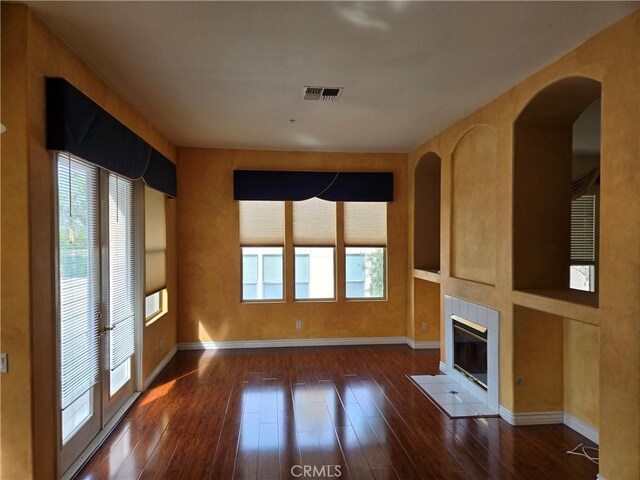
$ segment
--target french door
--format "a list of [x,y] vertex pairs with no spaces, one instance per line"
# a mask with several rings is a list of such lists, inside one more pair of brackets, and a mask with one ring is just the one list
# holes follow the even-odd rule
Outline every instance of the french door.
[[65,472],[133,393],[137,355],[135,338],[136,324],[136,302],[134,185],[131,181],[60,152],[56,159],[58,244],[58,311],[57,322],[58,337],[59,428],[60,472]]

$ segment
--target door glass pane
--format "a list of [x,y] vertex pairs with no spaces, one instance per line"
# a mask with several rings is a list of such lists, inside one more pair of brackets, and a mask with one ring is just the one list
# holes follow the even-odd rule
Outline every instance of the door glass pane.
[[68,440],[92,414],[90,389],[97,383],[99,376],[99,282],[98,169],[72,158],[65,154],[59,154],[57,167],[58,181],[58,217],[59,303],[59,337],[60,387],[63,424],[62,432],[64,441]]
[[[108,323],[110,330],[109,343],[110,367],[111,371],[110,392],[112,396],[130,377],[130,368],[117,369],[123,365],[134,353],[134,324],[135,302],[134,274],[133,185],[129,180],[110,174],[108,183],[109,191],[109,286]],[[127,377],[123,383],[122,378],[125,373]]]

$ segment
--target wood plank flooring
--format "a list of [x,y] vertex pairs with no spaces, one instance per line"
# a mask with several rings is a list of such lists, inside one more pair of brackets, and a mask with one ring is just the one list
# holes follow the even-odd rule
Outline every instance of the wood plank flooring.
[[425,479],[470,480],[492,479],[545,480],[595,479],[598,467],[587,460],[564,453],[579,443],[593,444],[563,425],[512,427],[501,419],[448,419],[405,375],[437,373],[439,351],[433,350],[414,351],[404,346],[379,346],[233,350],[217,352],[179,352],[78,475],[78,479],[250,479],[329,478],[385,480]]

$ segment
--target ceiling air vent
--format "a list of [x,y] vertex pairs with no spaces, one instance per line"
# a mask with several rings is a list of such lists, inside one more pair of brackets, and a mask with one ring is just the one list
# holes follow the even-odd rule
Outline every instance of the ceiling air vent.
[[309,86],[305,86],[304,93],[304,100],[315,100],[332,101],[337,100],[340,96],[342,92],[343,88],[341,87],[327,87]]

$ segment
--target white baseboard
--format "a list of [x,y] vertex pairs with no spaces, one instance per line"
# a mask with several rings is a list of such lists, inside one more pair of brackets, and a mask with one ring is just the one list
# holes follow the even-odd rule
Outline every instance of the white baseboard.
[[407,337],[407,344],[414,349],[440,349],[440,341],[417,341]]
[[300,339],[261,340],[239,341],[207,342],[191,342],[178,344],[178,350],[207,350],[230,349],[257,348],[294,347],[329,346],[373,345],[384,345],[407,344],[409,339],[403,337],[365,337],[343,338],[322,338]]
[[603,476],[599,473],[598,472],[596,479],[597,480],[606,480],[604,476]]
[[512,425],[533,425],[556,424],[563,424],[574,430],[578,433],[584,436],[593,442],[599,445],[599,438],[598,429],[586,423],[572,415],[562,411],[542,412],[520,413],[514,413],[504,407],[500,406],[499,413],[502,418]]
[[564,419],[563,423],[569,427],[587,438],[596,444],[599,444],[599,434],[598,429],[588,424],[574,416],[565,412],[564,415]]
[[540,412],[514,413],[502,406],[499,406],[499,413],[502,418],[512,425],[533,425],[556,424],[562,424],[564,419],[564,412],[560,411]]
[[172,348],[151,373],[145,381],[143,386],[145,391],[165,367],[173,357],[176,353],[178,349],[177,345]]
[[445,363],[441,361],[439,363],[439,370],[444,373],[448,372],[447,371],[447,367]]

